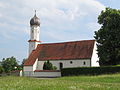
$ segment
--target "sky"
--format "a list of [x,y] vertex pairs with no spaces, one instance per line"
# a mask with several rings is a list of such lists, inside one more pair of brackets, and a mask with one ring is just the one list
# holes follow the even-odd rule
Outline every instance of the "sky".
[[87,40],[94,39],[94,32],[98,30],[99,30],[100,26],[97,22],[98,15],[100,15],[101,11],[108,7],[116,9],[120,9],[120,0],[0,0],[0,60],[13,56],[19,61],[21,62],[23,59],[28,57],[28,41],[30,38],[29,34],[30,30],[30,23],[29,25],[30,20],[34,15],[34,10],[38,11],[37,12],[37,15],[40,19],[40,24],[41,22],[40,29],[40,40],[42,43],[46,43],[65,42],[70,41]]

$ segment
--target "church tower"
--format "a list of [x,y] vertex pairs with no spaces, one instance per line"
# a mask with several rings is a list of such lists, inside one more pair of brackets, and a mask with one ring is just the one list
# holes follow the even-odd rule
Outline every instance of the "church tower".
[[30,23],[30,40],[28,41],[29,43],[29,56],[33,49],[34,50],[35,50],[37,46],[40,42],[39,38],[40,30],[39,31],[40,27],[40,19],[36,16],[36,12],[35,10],[35,14],[33,18],[31,18]]

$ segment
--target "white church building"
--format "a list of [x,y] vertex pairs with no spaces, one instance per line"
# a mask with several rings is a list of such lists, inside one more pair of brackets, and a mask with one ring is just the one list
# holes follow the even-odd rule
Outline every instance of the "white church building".
[[[56,43],[44,43],[42,44],[39,39],[40,31],[40,21],[38,17],[36,16],[36,12],[34,16],[30,21],[30,29],[31,27],[30,34],[30,40],[28,41],[29,43],[29,55],[27,60],[25,61],[23,70],[24,74],[24,76],[42,77],[56,77],[61,76],[60,69],[62,68],[79,67],[94,67],[99,66],[99,60],[96,49],[97,49],[96,45],[96,41],[94,40],[90,40],[74,41],[70,42]],[[48,59],[53,65],[57,67],[57,70],[50,71],[48,70],[43,70],[44,61],[45,63]]]

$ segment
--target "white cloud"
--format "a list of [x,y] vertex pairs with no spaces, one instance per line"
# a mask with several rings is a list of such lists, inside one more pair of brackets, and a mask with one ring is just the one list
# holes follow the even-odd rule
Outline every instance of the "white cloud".
[[2,16],[2,14],[0,14],[0,19]]
[[0,2],[0,7],[2,8],[4,8],[9,5],[6,3],[4,3]]
[[[18,56],[23,58],[25,51],[23,49],[23,46],[27,45],[26,43],[29,38],[28,35],[30,30],[29,23],[30,18],[32,18],[34,14],[34,10],[36,9],[37,11],[37,15],[40,19],[41,23],[41,27],[40,40],[42,40],[44,42],[52,42],[67,41],[74,40],[87,39],[91,39],[93,35],[93,31],[98,28],[98,26],[96,22],[97,18],[97,17],[100,13],[105,7],[105,6],[96,0],[0,0],[0,39],[5,41],[0,42],[2,43],[6,41],[7,44],[6,45],[11,45],[10,47],[15,49],[10,52],[10,50],[6,50],[11,54],[11,52],[16,52],[16,49],[20,49],[22,54],[18,55]],[[8,46],[4,47],[8,49],[9,49]],[[13,42],[15,44],[15,48],[13,44]],[[26,48],[28,46],[24,47],[24,48],[25,50]],[[1,52],[0,54],[4,56]]]
[[25,3],[24,4],[30,8],[32,10],[37,9],[39,12],[40,13],[43,15],[46,15],[43,17],[55,18],[66,16],[66,18],[71,20],[72,18],[72,20],[76,18],[77,17],[85,16],[86,14],[97,13],[101,11],[103,8],[104,10],[104,6],[102,4],[95,0],[73,0],[75,1],[71,0],[24,0]]
[[89,24],[88,22],[88,28],[93,31],[98,31],[96,30],[100,29],[100,25],[98,23],[94,22],[90,22]]
[[[5,11],[4,13],[0,12],[0,17],[4,18],[3,23],[1,23],[3,28],[5,29],[8,27],[13,30],[9,31],[12,32],[13,31],[19,32],[23,32],[28,33],[29,25],[29,21],[33,14],[34,14],[33,10],[37,9],[37,14],[39,18],[40,16],[41,21],[41,25],[42,29],[48,30],[54,33],[58,31],[59,30],[63,32],[60,32],[66,34],[68,30],[73,31],[77,31],[74,29],[83,29],[83,28],[87,29],[83,26],[87,26],[84,24],[92,23],[96,23],[95,21],[97,17],[101,10],[102,10],[106,7],[99,2],[95,0],[57,0],[23,0],[19,1],[11,0],[13,1],[9,2],[4,1],[0,2],[1,11]],[[94,24],[93,27],[97,27],[95,28],[92,29],[96,29],[99,27]],[[58,35],[53,35],[55,36],[57,40],[59,35],[56,33]],[[48,33],[50,37],[52,37],[51,33]],[[90,25],[86,25],[90,28],[91,28]],[[89,20],[87,20],[91,18],[93,19]],[[80,30],[79,32],[81,32]],[[75,34],[74,36],[76,36]],[[7,24],[4,24],[5,23]],[[85,25],[82,25],[83,24]],[[25,29],[26,28],[28,29]],[[73,33],[74,35],[74,32]]]
[[[56,40],[65,40],[59,37],[61,36],[62,37],[68,38],[70,40],[68,37],[69,36],[64,34],[66,34],[70,31],[72,31],[72,35],[73,34],[71,38],[76,39],[76,38],[76,36],[78,36],[77,38],[82,38],[83,37],[79,37],[80,36],[75,34],[77,34],[75,29],[80,29],[79,32],[79,34],[89,34],[86,37],[87,39],[90,36],[89,33],[91,29],[93,32],[96,29],[98,29],[98,24],[96,23],[97,17],[100,13],[105,7],[104,5],[103,5],[99,2],[95,0],[61,0],[28,0],[24,0],[24,4],[26,5],[29,10],[34,11],[32,10],[37,9],[37,14],[41,19],[41,26],[44,33],[44,34],[46,33],[48,35],[43,35],[45,39],[48,36],[52,38],[56,38]],[[59,32],[60,30],[62,34],[59,36]],[[81,29],[83,30],[83,29],[88,31],[81,31]],[[95,23],[93,24],[91,26],[91,23]],[[88,27],[85,27],[86,26]],[[85,33],[86,32],[88,33]]]

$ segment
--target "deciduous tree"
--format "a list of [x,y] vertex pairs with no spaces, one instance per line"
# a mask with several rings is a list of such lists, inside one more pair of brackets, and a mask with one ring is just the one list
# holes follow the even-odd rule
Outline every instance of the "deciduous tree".
[[2,63],[1,62],[3,69],[4,67],[5,72],[9,72],[13,70],[17,69],[18,65],[17,61],[15,57],[11,57],[9,58],[5,58],[7,59],[3,58]]
[[120,10],[110,8],[106,8],[106,10],[102,11],[98,18],[98,22],[101,26],[101,28],[97,31],[95,32],[95,36],[94,36],[97,42],[98,54],[98,55],[100,59],[100,65],[102,66],[109,65],[113,65],[120,64]]

